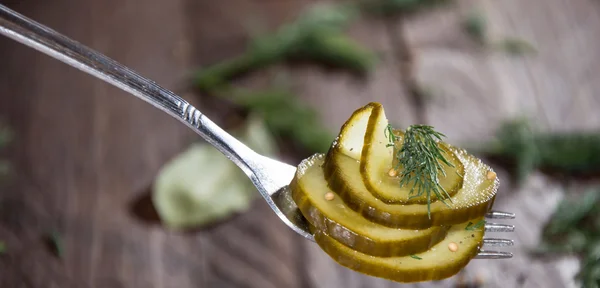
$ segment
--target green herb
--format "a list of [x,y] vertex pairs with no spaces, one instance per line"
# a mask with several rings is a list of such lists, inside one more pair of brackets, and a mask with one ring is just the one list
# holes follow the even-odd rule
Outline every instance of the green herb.
[[53,252],[58,258],[62,258],[64,250],[62,239],[61,235],[58,232],[54,231],[49,235],[49,239],[52,246]]
[[512,55],[522,55],[532,53],[537,53],[537,49],[533,45],[526,41],[522,39],[514,38],[506,38],[498,43],[498,48]]
[[484,226],[486,223],[486,221],[484,220],[482,220],[474,224],[471,222],[469,222],[465,228],[465,230],[471,231],[475,231],[480,228]]
[[419,260],[422,260],[422,258],[418,256],[414,255],[410,255],[411,258]]
[[390,147],[396,146],[395,145],[395,144],[399,137],[394,134],[394,130],[392,125],[390,124],[388,124],[384,132],[386,137],[388,138],[388,142],[390,142],[385,146]]
[[483,147],[476,150],[487,156],[504,160],[511,160],[515,165],[515,176],[517,183],[521,183],[534,169],[539,168],[568,175],[588,175],[600,172],[600,133],[594,132],[544,133],[538,131],[527,121],[523,119],[517,119],[503,124],[497,132],[495,141],[488,143]]
[[238,75],[268,66],[280,61],[300,58],[353,71],[362,74],[371,70],[376,60],[375,55],[348,37],[344,35],[343,31],[359,14],[356,6],[352,4],[321,4],[312,7],[300,15],[296,21],[283,26],[273,34],[256,38],[245,52],[241,55],[206,68],[197,73],[195,80],[199,88],[208,92],[225,84],[230,80]]
[[483,14],[479,12],[473,11],[467,15],[462,24],[464,31],[474,40],[480,44],[486,44],[487,40],[487,22]]
[[367,0],[359,3],[361,9],[367,13],[379,15],[395,15],[399,13],[406,13],[415,12],[419,10],[437,6],[443,4],[451,3],[451,0]]
[[6,249],[6,245],[4,241],[0,241],[0,255],[4,254],[5,252],[6,254],[7,247]]
[[[439,147],[438,141],[441,141],[445,135],[434,130],[432,126],[422,125],[411,125],[406,130],[403,139],[402,148],[398,150],[396,154],[397,162],[395,169],[399,171],[400,179],[400,186],[412,185],[409,195],[412,197],[418,197],[425,194],[427,198],[428,215],[430,218],[431,193],[434,193],[438,199],[447,205],[444,199],[451,199],[446,190],[440,185],[438,174],[447,175],[442,165],[444,164],[450,167],[455,167],[444,158],[445,151]],[[391,145],[395,145],[398,138],[392,132],[391,125],[386,128],[386,136],[389,140]]]
[[312,152],[317,151],[325,152],[331,144],[332,135],[331,131],[325,128],[317,112],[312,108],[303,102],[295,95],[285,88],[279,87],[274,87],[261,91],[256,91],[241,89],[232,89],[220,90],[218,94],[231,100],[236,104],[262,117],[268,129],[273,135],[290,139],[299,144],[307,150]]
[[544,229],[541,242],[533,252],[536,254],[546,255],[544,254],[556,255],[556,253],[575,253],[580,257],[581,261],[580,270],[576,277],[581,283],[582,287],[599,287],[600,279],[600,208],[600,187],[590,189],[580,197],[569,199],[564,199],[558,206]]
[[[473,40],[482,45],[486,45],[491,44],[487,34],[488,25],[486,19],[482,13],[474,11],[467,15],[462,24],[465,33],[470,36]],[[508,37],[496,42],[493,46],[500,50],[512,55],[520,55],[537,52],[534,46],[522,39],[512,37]]]

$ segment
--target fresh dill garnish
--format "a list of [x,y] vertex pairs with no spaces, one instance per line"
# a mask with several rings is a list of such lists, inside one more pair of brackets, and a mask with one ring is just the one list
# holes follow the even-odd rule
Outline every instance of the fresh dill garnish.
[[[449,195],[439,182],[438,172],[446,176],[442,163],[450,167],[455,167],[444,156],[445,151],[440,148],[438,143],[445,135],[434,130],[432,126],[424,125],[412,125],[407,128],[403,137],[402,146],[397,152],[395,156],[398,161],[394,169],[399,172],[400,181],[399,183],[401,188],[407,185],[412,185],[409,195],[413,198],[426,195],[427,201],[428,216],[431,220],[430,210],[432,193],[441,201],[447,205],[444,199],[451,199]],[[392,128],[389,124],[384,132],[389,142],[388,146],[394,146],[399,139],[393,132]]]
[[414,255],[410,255],[411,258],[419,260],[422,260],[422,258],[418,256]]
[[388,138],[388,142],[390,142],[385,146],[388,147],[392,147],[396,144],[393,144],[397,141],[398,137],[393,133],[393,128],[391,124],[389,124],[386,126],[386,130],[384,132],[385,136]]
[[482,220],[474,224],[471,222],[468,223],[465,229],[466,230],[470,231],[474,231],[484,226],[486,222],[485,220]]

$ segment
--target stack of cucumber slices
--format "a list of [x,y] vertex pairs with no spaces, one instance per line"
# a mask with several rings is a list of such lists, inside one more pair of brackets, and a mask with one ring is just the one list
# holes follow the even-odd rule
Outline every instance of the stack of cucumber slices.
[[[411,192],[411,186],[399,185],[400,177],[391,172],[397,165],[397,150],[401,144],[389,145],[388,136],[385,132],[388,124],[382,105],[378,103],[370,103],[355,112],[345,124],[327,154],[316,154],[301,163],[291,184],[292,196],[302,213],[310,224],[317,243],[328,255],[341,265],[362,273],[399,282],[412,282],[440,280],[454,275],[467,265],[478,253],[483,241],[484,228],[482,224],[485,215],[491,208],[500,182],[491,168],[465,151],[441,141],[437,142],[450,164],[438,175],[439,183],[449,198],[439,199],[432,194],[428,197]],[[402,139],[404,131],[392,130],[397,139]]]

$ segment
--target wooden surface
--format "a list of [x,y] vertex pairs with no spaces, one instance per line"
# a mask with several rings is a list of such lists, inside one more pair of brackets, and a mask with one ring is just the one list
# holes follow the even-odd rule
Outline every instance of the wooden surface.
[[[198,138],[179,122],[119,90],[8,39],[0,38],[0,111],[19,136],[8,152],[18,174],[12,186],[0,189],[0,239],[8,244],[8,253],[0,258],[0,288],[36,287],[137,287],[152,288],[181,287],[453,287],[460,277],[428,284],[402,285],[358,274],[337,265],[316,246],[293,234],[259,199],[248,212],[209,230],[187,235],[169,232],[133,218],[128,206],[147,191],[160,166]],[[274,71],[288,70],[298,93],[319,111],[334,132],[354,109],[372,100],[383,102],[392,121],[405,126],[422,119],[447,134],[450,142],[460,144],[478,138],[489,139],[500,120],[523,114],[532,117],[549,130],[600,128],[599,63],[600,3],[593,0],[460,0],[456,6],[430,11],[401,20],[364,19],[351,28],[352,36],[380,53],[385,60],[364,84],[349,76],[310,67],[291,69],[276,67]],[[84,0],[6,1],[12,8],[110,56],[170,89],[178,89],[192,67],[210,64],[241,51],[248,38],[248,27],[274,28],[314,1],[291,0],[281,1],[251,0],[210,1],[189,0],[99,1]],[[497,166],[503,184],[494,208],[517,212],[515,258],[509,261],[475,260],[466,269],[464,279],[483,278],[489,287],[570,287],[578,262],[569,258],[541,262],[527,257],[521,251],[536,244],[541,226],[564,193],[561,184],[537,173],[520,189],[512,190],[506,173]],[[516,36],[525,38],[537,47],[539,55],[513,58],[498,52],[484,52],[460,32],[460,18],[475,7],[487,15],[493,37]],[[401,52],[394,44],[401,33],[416,57],[415,75],[435,92],[424,110],[418,111],[407,94],[398,68]],[[57,259],[48,250],[42,238],[57,230],[65,242],[63,259]],[[214,102],[203,98],[193,103],[219,124],[227,124]],[[243,81],[250,85],[261,85],[265,72]]]

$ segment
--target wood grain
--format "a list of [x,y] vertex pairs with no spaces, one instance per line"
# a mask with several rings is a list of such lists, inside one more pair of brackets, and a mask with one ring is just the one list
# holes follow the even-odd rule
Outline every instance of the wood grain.
[[[428,107],[427,115],[429,123],[446,132],[452,142],[469,143],[477,138],[487,140],[493,137],[494,130],[502,121],[515,117],[525,116],[531,119],[544,130],[556,131],[599,129],[600,125],[587,109],[597,109],[597,97],[588,79],[594,74],[596,57],[584,57],[599,44],[589,35],[597,33],[599,12],[597,2],[589,1],[557,1],[480,1],[460,1],[454,8],[436,12],[429,17],[416,18],[409,25],[412,45],[420,57],[419,78],[425,83],[431,83],[443,91]],[[537,173],[522,187],[512,192],[508,176],[503,170],[500,175],[503,184],[494,208],[514,212],[519,216],[514,222],[518,229],[512,236],[515,241],[515,258],[510,261],[479,260],[468,265],[466,273],[483,277],[489,287],[576,287],[573,278],[577,270],[577,259],[568,257],[549,262],[531,259],[524,253],[538,243],[540,231],[566,190],[561,183]],[[499,51],[479,50],[460,33],[460,22],[471,11],[480,11],[487,19],[492,41],[499,41],[505,37],[518,37],[532,43],[540,52],[536,55],[513,57]],[[444,32],[429,34],[427,30]],[[464,44],[456,44],[458,38]]]
[[[174,233],[138,220],[129,213],[128,204],[146,193],[160,167],[192,141],[202,141],[176,120],[115,88],[10,40],[0,38],[0,112],[17,132],[17,142],[7,151],[17,172],[10,187],[0,189],[0,239],[8,244],[8,253],[0,258],[0,287],[142,287],[146,288],[183,287],[451,287],[463,279],[484,278],[487,287],[575,287],[571,280],[578,266],[572,257],[546,262],[528,258],[523,251],[537,243],[541,226],[564,193],[565,187],[544,175],[536,174],[522,187],[511,191],[507,173],[496,166],[503,185],[494,207],[517,213],[515,259],[508,261],[475,260],[462,274],[444,281],[403,285],[359,274],[339,266],[316,246],[291,232],[260,199],[248,211],[213,228],[193,234]],[[533,118],[546,130],[600,129],[597,75],[600,23],[600,4],[592,0],[473,1],[459,0],[455,6],[435,9],[400,19],[364,18],[351,27],[349,34],[378,53],[382,59],[375,72],[365,80],[306,64],[292,69],[284,64],[244,78],[238,83],[256,88],[267,84],[274,74],[288,73],[296,92],[320,113],[333,133],[356,108],[374,100],[384,104],[392,122],[402,127],[422,120],[439,128],[455,144],[493,138],[493,130],[501,121],[521,114]],[[191,98],[181,85],[193,68],[206,66],[241,52],[254,31],[271,31],[315,1],[303,0],[270,1],[262,0],[202,1],[193,0],[97,1],[56,0],[52,1],[9,1],[10,7],[110,56],[168,88],[181,92],[217,123],[227,127],[231,107],[207,97]],[[500,52],[484,51],[461,32],[460,21],[472,8],[485,12],[493,39],[509,36],[523,37],[537,47],[539,55],[513,58]],[[398,67],[401,62],[394,32],[402,34],[415,56],[414,76],[433,92],[423,112],[416,112],[402,79],[406,78]],[[54,230],[61,233],[65,250],[62,260],[50,254],[42,239]]]

